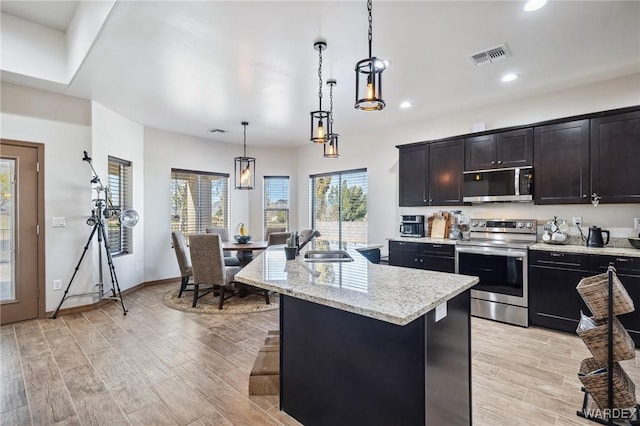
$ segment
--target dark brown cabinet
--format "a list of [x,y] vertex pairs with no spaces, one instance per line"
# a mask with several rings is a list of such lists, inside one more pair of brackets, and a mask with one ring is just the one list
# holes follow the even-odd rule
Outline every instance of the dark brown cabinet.
[[399,206],[421,206],[462,205],[462,199],[463,139],[455,140],[400,148],[399,161]]
[[531,166],[533,161],[533,129],[527,128],[493,134],[471,137],[465,139],[465,171],[473,171],[497,168]]
[[455,246],[451,244],[443,244],[423,243],[396,241],[389,241],[389,265],[453,273],[455,272],[455,258],[454,254]]
[[536,127],[534,131],[534,201],[538,204],[572,204],[589,202],[590,198],[589,168],[589,119],[575,121]]
[[421,206],[428,205],[428,182],[429,150],[428,145],[421,145],[409,147],[399,149],[399,206]]
[[591,119],[591,192],[601,197],[600,203],[635,203],[640,202],[640,111]]
[[529,314],[530,324],[567,332],[575,333],[579,319],[581,310],[590,316],[590,312],[575,288],[581,279],[590,276],[588,256],[572,253],[549,252],[543,251],[530,251],[529,258],[530,262],[528,279],[529,283]]
[[429,206],[454,205],[462,205],[463,158],[463,139],[449,141],[430,144],[429,163]]

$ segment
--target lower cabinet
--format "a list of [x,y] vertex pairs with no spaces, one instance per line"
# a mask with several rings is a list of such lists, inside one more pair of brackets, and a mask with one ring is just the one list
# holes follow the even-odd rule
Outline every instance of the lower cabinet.
[[577,327],[581,310],[587,315],[592,315],[575,288],[582,278],[606,272],[610,262],[615,265],[618,277],[634,302],[636,311],[618,317],[633,339],[636,347],[640,347],[640,258],[593,255],[538,251],[530,251],[529,260],[529,315],[531,324],[547,328],[574,333]]
[[389,241],[389,265],[436,271],[454,273],[455,269],[455,256],[454,254],[455,246],[451,244],[440,244],[394,241]]

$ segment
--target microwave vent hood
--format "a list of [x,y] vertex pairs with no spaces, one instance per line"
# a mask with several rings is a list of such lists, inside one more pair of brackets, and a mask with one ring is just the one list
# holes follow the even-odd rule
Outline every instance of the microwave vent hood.
[[531,166],[525,167],[495,169],[463,172],[463,202],[474,203],[499,202],[531,202],[533,199],[533,170]]

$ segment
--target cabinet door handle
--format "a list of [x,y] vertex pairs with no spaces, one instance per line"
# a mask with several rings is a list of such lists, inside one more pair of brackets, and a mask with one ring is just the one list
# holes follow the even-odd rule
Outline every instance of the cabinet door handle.
[[616,258],[615,260],[618,262],[631,262],[632,260],[633,259],[625,258]]
[[550,256],[555,257],[562,257],[565,255],[562,253],[550,253],[549,252]]
[[420,259],[420,263],[423,263],[424,260],[422,259]]
[[440,248],[443,246],[438,244],[433,244],[432,247],[435,248]]
[[498,164],[502,164],[502,161],[500,160],[499,159]]
[[584,194],[583,193],[582,198],[587,198],[587,196],[588,195]]
[[491,164],[494,165],[495,163],[495,161],[492,161]]

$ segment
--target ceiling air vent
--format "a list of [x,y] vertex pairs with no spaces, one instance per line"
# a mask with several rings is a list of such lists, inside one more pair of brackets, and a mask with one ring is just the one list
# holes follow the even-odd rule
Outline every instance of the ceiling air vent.
[[216,128],[209,129],[209,132],[214,133],[228,133],[228,131],[223,129],[217,128]]
[[505,43],[503,45],[480,52],[469,56],[469,60],[474,64],[472,65],[478,66],[498,61],[510,56],[510,53]]

